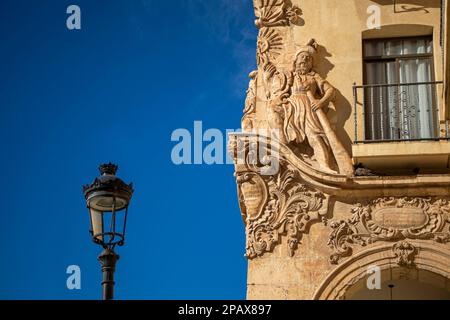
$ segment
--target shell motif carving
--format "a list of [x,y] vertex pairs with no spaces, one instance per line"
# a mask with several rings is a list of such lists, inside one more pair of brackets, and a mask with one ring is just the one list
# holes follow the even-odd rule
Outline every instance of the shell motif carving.
[[255,15],[256,15],[255,25],[259,28],[268,27],[287,26],[291,24],[298,24],[300,21],[301,9],[295,6],[293,6],[289,0],[254,0]]

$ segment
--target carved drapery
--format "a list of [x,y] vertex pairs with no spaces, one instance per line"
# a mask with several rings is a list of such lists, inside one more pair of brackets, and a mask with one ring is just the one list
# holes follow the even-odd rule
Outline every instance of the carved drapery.
[[[354,245],[366,246],[378,241],[396,241],[408,239],[433,240],[440,243],[450,242],[450,233],[448,225],[450,221],[450,209],[449,200],[438,198],[404,197],[383,197],[370,201],[367,205],[357,204],[352,210],[352,217],[347,220],[333,221],[330,225],[333,230],[330,235],[328,245],[334,250],[330,258],[330,263],[337,264],[341,258],[351,256]],[[405,263],[404,254],[409,250],[400,243],[395,249],[397,253],[401,253],[398,263]]]

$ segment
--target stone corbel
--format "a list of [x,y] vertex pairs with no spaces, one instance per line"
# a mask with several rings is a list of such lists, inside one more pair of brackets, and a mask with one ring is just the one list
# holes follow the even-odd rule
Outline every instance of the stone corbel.
[[[229,150],[236,163],[236,177],[238,192],[239,202],[246,229],[246,256],[251,259],[273,251],[274,247],[279,244],[282,236],[287,238],[287,248],[289,255],[293,256],[303,235],[312,222],[325,221],[325,216],[327,212],[328,197],[304,181],[298,171],[286,162],[281,160],[277,171],[270,174],[265,174],[263,169],[268,163],[267,159],[259,159],[254,150],[261,151],[262,146],[258,141],[258,136],[249,135],[244,139],[230,139]],[[266,157],[270,158],[275,156],[268,151]]]

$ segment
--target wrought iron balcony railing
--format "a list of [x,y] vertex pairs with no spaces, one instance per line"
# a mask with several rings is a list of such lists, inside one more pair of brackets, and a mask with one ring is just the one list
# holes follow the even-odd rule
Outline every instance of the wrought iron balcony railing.
[[[440,81],[434,81],[432,82],[398,83],[393,84],[353,85],[354,113],[354,124],[355,128],[354,143],[380,142],[403,141],[432,140],[449,139],[448,124],[446,122],[446,130],[442,137],[440,130],[439,112],[437,94],[437,86],[443,83]],[[362,91],[362,96],[360,101],[358,95],[358,91]],[[362,131],[362,138],[358,136],[358,130]]]

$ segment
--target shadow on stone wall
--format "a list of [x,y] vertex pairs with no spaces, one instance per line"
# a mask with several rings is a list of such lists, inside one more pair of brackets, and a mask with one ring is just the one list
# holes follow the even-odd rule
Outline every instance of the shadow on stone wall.
[[[344,126],[345,122],[349,119],[352,113],[352,108],[351,104],[342,94],[337,87],[339,85],[331,83],[331,85],[335,87],[336,93],[334,104],[335,104],[336,111],[332,110],[329,111],[328,116],[335,127],[335,131],[339,139],[349,154],[352,155],[351,150],[352,140],[347,132],[345,131]],[[326,79],[330,71],[334,68],[334,64],[330,62],[329,58],[333,55],[322,45],[318,45],[317,50],[316,59],[315,63],[318,65],[313,68],[322,78]]]
[[371,0],[376,4],[384,6],[392,6],[394,12],[397,13],[408,12],[421,11],[425,13],[429,13],[428,8],[439,8],[441,5],[440,0],[433,0],[424,2],[423,0]]

